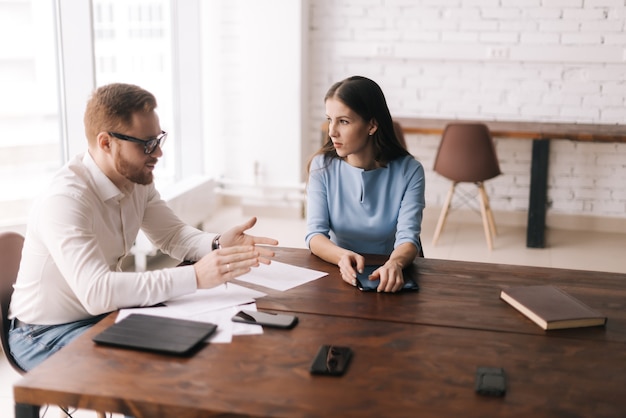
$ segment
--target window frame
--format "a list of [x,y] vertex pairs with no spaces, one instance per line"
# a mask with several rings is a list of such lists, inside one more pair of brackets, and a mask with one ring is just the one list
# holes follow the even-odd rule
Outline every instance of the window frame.
[[[199,0],[170,0],[172,15],[172,39],[174,63],[172,86],[174,101],[174,126],[171,131],[177,132],[176,140],[170,141],[169,146],[175,147],[175,182],[179,182],[191,176],[204,174],[204,149],[203,132],[202,116],[201,61],[201,49],[200,7]],[[83,113],[86,101],[96,85],[92,3],[78,0],[56,0],[56,34],[59,47],[58,58],[62,149],[64,163],[77,154],[85,151],[86,145],[83,122]]]

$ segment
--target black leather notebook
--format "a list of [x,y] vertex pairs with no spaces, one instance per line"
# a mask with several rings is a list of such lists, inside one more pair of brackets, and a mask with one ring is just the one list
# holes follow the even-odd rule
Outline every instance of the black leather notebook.
[[129,316],[116,323],[97,335],[93,337],[93,341],[99,344],[150,351],[183,356],[189,355],[199,348],[204,340],[216,331],[217,325],[210,323],[140,314],[130,314]]

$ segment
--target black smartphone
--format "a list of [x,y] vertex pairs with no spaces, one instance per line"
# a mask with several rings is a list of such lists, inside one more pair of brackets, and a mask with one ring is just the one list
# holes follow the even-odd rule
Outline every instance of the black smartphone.
[[[380,280],[369,280],[369,276],[380,266],[378,265],[366,265],[363,270],[363,273],[357,273],[357,288],[362,291],[376,291],[380,283]],[[404,278],[405,282],[402,291],[409,290],[415,291],[420,289],[414,279],[406,274],[404,274]]]
[[293,315],[271,313],[269,312],[246,310],[242,310],[232,317],[232,321],[250,324],[254,324],[277,328],[290,329],[294,327],[298,322],[298,318]]
[[329,345],[322,345],[319,349],[311,365],[310,370],[310,374],[316,374],[336,376],[340,376],[345,373],[352,357],[352,351],[349,347]]
[[495,367],[478,367],[476,373],[475,388],[476,392],[482,395],[495,396],[504,396],[506,392],[506,376],[503,368]]

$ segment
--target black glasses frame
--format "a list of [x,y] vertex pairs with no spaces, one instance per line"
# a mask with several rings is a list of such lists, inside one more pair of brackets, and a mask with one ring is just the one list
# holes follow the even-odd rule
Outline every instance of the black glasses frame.
[[168,133],[164,131],[160,131],[162,132],[155,138],[148,140],[144,140],[130,136],[118,133],[112,132],[108,132],[108,134],[118,139],[132,142],[142,144],[144,147],[144,154],[151,154],[159,146],[163,145],[167,137]]

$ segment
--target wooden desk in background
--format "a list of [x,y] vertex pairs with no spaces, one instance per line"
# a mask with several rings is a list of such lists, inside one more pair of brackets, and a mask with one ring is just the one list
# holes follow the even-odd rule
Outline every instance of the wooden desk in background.
[[[622,125],[535,122],[525,121],[479,121],[473,120],[472,122],[484,122],[489,128],[493,137],[533,140],[530,180],[527,232],[527,248],[545,248],[545,230],[547,203],[547,187],[550,139],[565,139],[573,141],[612,143],[626,143],[626,126]],[[441,135],[448,123],[464,121],[451,119],[418,118],[398,117],[393,120],[400,123],[405,134],[414,134]],[[325,122],[322,126],[322,131],[327,130]]]
[[[547,203],[547,187],[550,139],[564,139],[575,141],[613,143],[618,142],[626,143],[626,126],[620,125],[594,124],[560,123],[533,122],[527,121],[481,121],[489,127],[493,137],[504,138],[527,139],[533,140],[530,180],[527,232],[527,248],[545,248],[545,230]],[[395,118],[401,124],[405,133],[416,133],[441,135],[447,123],[461,121],[455,120],[420,118]]]
[[[426,259],[417,260],[419,293],[395,294],[363,293],[340,281],[337,267],[321,261],[305,249],[277,249],[276,260],[329,272],[329,276],[284,292],[264,289],[269,295],[257,301],[259,308],[294,311],[301,321],[292,331],[265,329],[263,335],[234,337],[232,344],[210,344],[188,359],[94,345],[91,337],[113,323],[114,313],[14,384],[17,418],[38,417],[38,405],[49,403],[129,414],[139,417],[265,416],[276,417],[456,416],[487,417],[622,416],[626,408],[626,376],[621,365],[626,364],[626,274],[603,273]],[[607,328],[581,329],[546,333],[498,298],[500,287],[516,284],[532,284],[540,282],[559,285],[609,316]],[[308,369],[320,344],[349,345],[356,352],[347,373],[340,378],[309,375]],[[489,398],[474,394],[474,372],[478,366],[504,366],[508,377],[508,392],[504,398]]]

